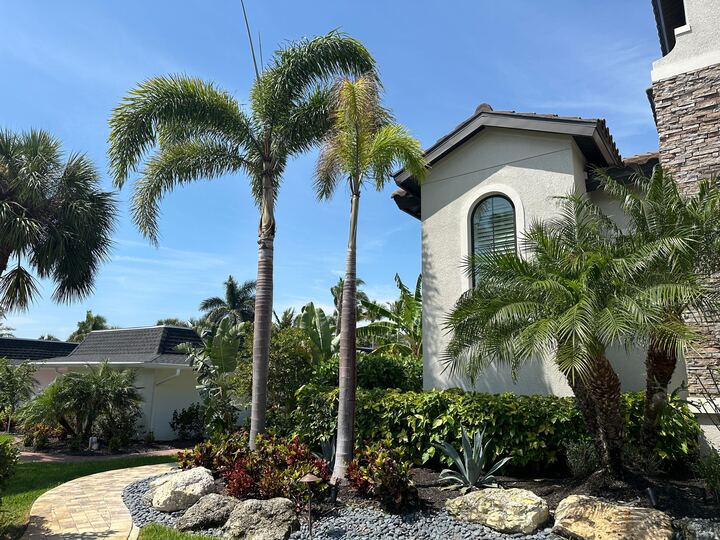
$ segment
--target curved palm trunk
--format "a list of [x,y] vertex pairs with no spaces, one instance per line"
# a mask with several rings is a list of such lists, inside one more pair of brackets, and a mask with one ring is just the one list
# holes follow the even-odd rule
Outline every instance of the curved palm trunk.
[[598,440],[600,444],[600,459],[603,466],[613,476],[622,477],[622,452],[624,440],[624,417],[621,398],[621,386],[619,378],[606,356],[602,355],[596,359],[587,386],[596,409]]
[[[274,215],[274,179],[269,172],[264,172],[263,177],[263,194],[258,242],[259,247],[255,307],[255,318],[253,338],[253,355],[251,413],[250,448],[254,450],[256,436],[265,430],[267,406],[267,388],[269,364],[269,352],[272,323],[273,283],[273,265],[275,226]],[[269,170],[269,163],[265,163],[265,170]]]
[[350,226],[341,316],[339,387],[338,427],[335,462],[332,480],[336,483],[345,478],[347,467],[352,458],[354,438],[354,424],[356,403],[356,248],[357,225],[359,204],[359,193],[353,193],[351,200]]
[[677,364],[677,355],[672,351],[664,351],[653,340],[650,344],[646,357],[646,390],[644,406],[644,417],[641,435],[642,447],[650,451],[655,448],[658,438],[658,433],[657,429],[659,417],[668,400],[667,390]]

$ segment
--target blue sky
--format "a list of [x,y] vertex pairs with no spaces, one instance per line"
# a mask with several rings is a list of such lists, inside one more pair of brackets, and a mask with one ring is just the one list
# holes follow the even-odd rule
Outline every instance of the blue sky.
[[[514,0],[510,1],[342,0],[246,0],[254,32],[261,34],[265,58],[284,42],[338,28],[362,40],[377,59],[386,91],[384,101],[426,147],[455,126],[484,101],[496,108],[606,118],[623,156],[657,149],[657,138],[645,92],[652,61],[661,56],[649,0]],[[0,126],[16,130],[43,128],[63,139],[65,150],[86,152],[102,171],[104,185],[110,190],[106,156],[109,112],[136,83],[155,75],[182,73],[212,80],[245,103],[253,74],[238,0],[126,1],[118,2],[36,0],[32,2],[5,2],[0,20]],[[243,281],[255,276],[257,216],[245,177],[234,176],[181,188],[168,196],[162,206],[160,248],[150,247],[128,219],[128,187],[120,194],[121,214],[111,260],[101,269],[93,296],[71,305],[53,305],[48,284],[42,284],[43,297],[27,312],[10,314],[7,322],[24,338],[49,332],[65,339],[88,308],[105,316],[111,324],[122,326],[152,325],[158,318],[196,316],[199,301],[221,292],[222,282],[230,273]],[[290,162],[280,191],[276,248],[275,309],[301,305],[310,300],[330,306],[329,288],[343,272],[349,200],[342,189],[331,203],[316,203],[311,188],[315,151]],[[420,271],[420,223],[397,210],[390,198],[392,184],[382,193],[367,192],[360,205],[358,271],[370,296],[384,301],[395,297],[394,273],[412,282]]]

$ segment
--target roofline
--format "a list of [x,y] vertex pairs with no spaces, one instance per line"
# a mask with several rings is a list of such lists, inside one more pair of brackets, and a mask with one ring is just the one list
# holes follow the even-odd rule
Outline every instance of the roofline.
[[16,337],[4,337],[0,338],[2,340],[30,341],[34,342],[51,343],[59,343],[73,345],[77,345],[80,343],[60,340],[50,340],[34,338],[28,338]]
[[[136,366],[169,367],[192,369],[190,364],[159,363],[147,362],[119,362],[107,361],[108,365],[123,366],[121,365]],[[34,361],[25,362],[35,365],[50,366],[75,366],[98,365],[106,363],[105,361],[70,362],[66,362],[56,361],[48,362],[41,360]]]
[[171,328],[185,330],[189,330],[194,331],[194,329],[190,327],[181,326],[173,325],[150,325],[146,326],[127,327],[119,328],[113,328],[105,329],[93,330],[89,333],[96,333],[113,332],[131,330],[135,330],[157,328]]
[[[563,134],[575,137],[591,138],[605,161],[604,166],[621,165],[622,159],[603,119],[586,119],[575,117],[547,116],[509,111],[495,111],[483,109],[464,121],[452,131],[440,139],[426,150],[424,154],[429,166],[435,163],[486,127],[497,127],[521,130]],[[410,180],[414,180],[410,172],[403,169],[393,174],[396,184],[416,195],[417,187],[405,184]]]

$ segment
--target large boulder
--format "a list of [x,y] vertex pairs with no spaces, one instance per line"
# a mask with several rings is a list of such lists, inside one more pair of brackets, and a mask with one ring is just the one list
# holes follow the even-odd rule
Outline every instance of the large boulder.
[[481,524],[504,533],[519,533],[530,534],[542,525],[549,517],[549,510],[547,502],[530,491],[514,488],[508,489],[488,488],[446,501],[446,508],[449,513],[456,518]]
[[216,491],[216,485],[210,471],[202,466],[170,475],[167,480],[158,479],[157,485],[153,487],[152,505],[155,509],[164,512],[173,512],[186,509],[193,505],[203,496]]
[[287,498],[274,498],[267,500],[260,500],[250,499],[239,502],[230,515],[223,529],[224,536],[236,540],[287,540],[292,533],[300,528],[300,524],[295,513],[295,505]]
[[658,510],[614,504],[593,497],[578,495],[572,495],[562,500],[556,509],[553,533],[580,540],[669,540],[673,537],[672,521],[668,515]]
[[235,507],[240,501],[233,497],[212,493],[204,496],[188,509],[182,517],[178,520],[176,525],[179,530],[196,530],[214,528],[224,525]]

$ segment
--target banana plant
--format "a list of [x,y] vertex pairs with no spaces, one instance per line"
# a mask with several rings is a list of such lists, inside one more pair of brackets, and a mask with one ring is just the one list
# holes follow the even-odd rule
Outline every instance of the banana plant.
[[440,473],[440,480],[448,484],[442,489],[459,489],[462,494],[480,487],[490,487],[497,486],[497,481],[494,474],[502,468],[512,457],[507,457],[500,460],[486,470],[489,456],[488,447],[491,441],[484,442],[485,429],[474,433],[471,441],[466,429],[462,426],[462,448],[460,452],[447,442],[434,445],[449,458],[457,470],[445,469]]
[[315,364],[329,359],[338,351],[338,340],[336,335],[334,326],[321,308],[316,306],[311,302],[302,307],[301,312],[297,320],[297,326],[305,332],[310,341],[313,360]]

